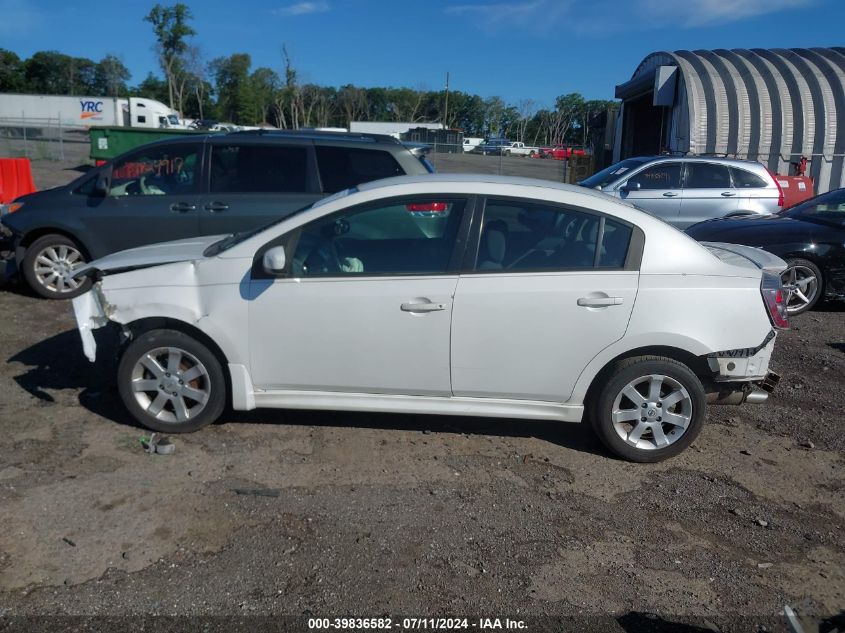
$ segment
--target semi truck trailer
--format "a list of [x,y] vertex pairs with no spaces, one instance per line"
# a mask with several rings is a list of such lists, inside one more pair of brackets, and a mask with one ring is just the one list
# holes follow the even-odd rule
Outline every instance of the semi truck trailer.
[[152,99],[133,97],[125,98],[23,94],[5,93],[0,95],[0,125],[11,125],[15,127],[43,127],[48,124],[67,128],[122,127],[157,129],[183,129],[187,127],[177,112],[160,102]]

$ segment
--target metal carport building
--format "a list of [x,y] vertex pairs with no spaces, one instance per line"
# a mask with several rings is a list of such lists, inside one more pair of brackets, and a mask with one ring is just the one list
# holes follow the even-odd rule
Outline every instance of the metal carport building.
[[629,81],[616,87],[616,97],[623,100],[615,136],[614,159],[665,152],[699,155],[722,155],[760,161],[773,172],[791,174],[802,155],[809,160],[807,172],[814,180],[817,193],[845,186],[845,47],[827,48],[702,50],[651,53],[642,61]]

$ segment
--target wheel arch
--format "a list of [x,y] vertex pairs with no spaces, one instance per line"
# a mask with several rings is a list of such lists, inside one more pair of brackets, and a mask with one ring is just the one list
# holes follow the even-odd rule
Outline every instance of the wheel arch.
[[128,330],[130,336],[125,340],[119,351],[121,357],[129,341],[138,337],[147,332],[158,329],[168,329],[180,332],[195,339],[202,344],[206,346],[220,363],[227,383],[227,402],[231,401],[232,387],[232,379],[229,368],[229,360],[221,347],[206,333],[196,326],[181,320],[170,317],[145,317],[123,324],[124,329]]
[[712,373],[705,358],[680,348],[667,345],[654,345],[638,347],[622,352],[605,363],[591,380],[584,397],[584,403],[589,406],[594,401],[597,394],[606,381],[616,364],[629,358],[644,356],[656,356],[668,358],[684,364],[704,382]]
[[18,244],[15,255],[18,265],[23,261],[25,250],[33,243],[42,237],[54,234],[63,236],[75,242],[82,250],[87,262],[91,260],[91,252],[88,246],[76,235],[72,231],[62,228],[49,226],[40,226],[25,233]]

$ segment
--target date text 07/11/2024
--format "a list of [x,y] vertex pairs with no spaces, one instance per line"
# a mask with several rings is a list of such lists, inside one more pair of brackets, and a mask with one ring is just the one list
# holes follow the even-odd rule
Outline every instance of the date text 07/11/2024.
[[308,618],[308,625],[309,630],[389,630],[468,630],[472,629],[481,630],[524,630],[528,628],[525,620],[513,620],[509,618],[435,618],[431,617],[394,619],[386,617],[372,618],[362,618],[346,617],[344,618]]

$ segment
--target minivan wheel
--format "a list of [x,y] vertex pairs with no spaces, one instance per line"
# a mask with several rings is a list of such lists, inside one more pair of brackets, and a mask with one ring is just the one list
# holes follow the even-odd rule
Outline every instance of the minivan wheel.
[[788,268],[781,275],[783,285],[789,287],[791,291],[787,305],[787,311],[790,316],[798,315],[810,310],[821,298],[823,285],[821,270],[811,261],[804,259],[787,259]]
[[82,294],[90,288],[91,282],[90,278],[76,279],[72,277],[73,270],[86,263],[86,258],[81,247],[70,238],[59,234],[48,234],[37,239],[27,247],[22,263],[22,274],[29,287],[41,297],[49,299],[69,299]]
[[222,414],[226,399],[226,383],[221,364],[213,353],[204,345],[188,335],[174,330],[161,329],[146,332],[129,344],[122,356],[118,368],[118,389],[125,406],[140,424],[155,431],[174,433],[193,432],[213,422]]
[[706,396],[700,380],[686,365],[669,358],[653,356],[643,356],[622,360],[614,367],[592,404],[590,415],[593,426],[601,441],[612,451],[624,459],[636,462],[658,462],[678,454],[691,444],[701,431],[706,413]]

